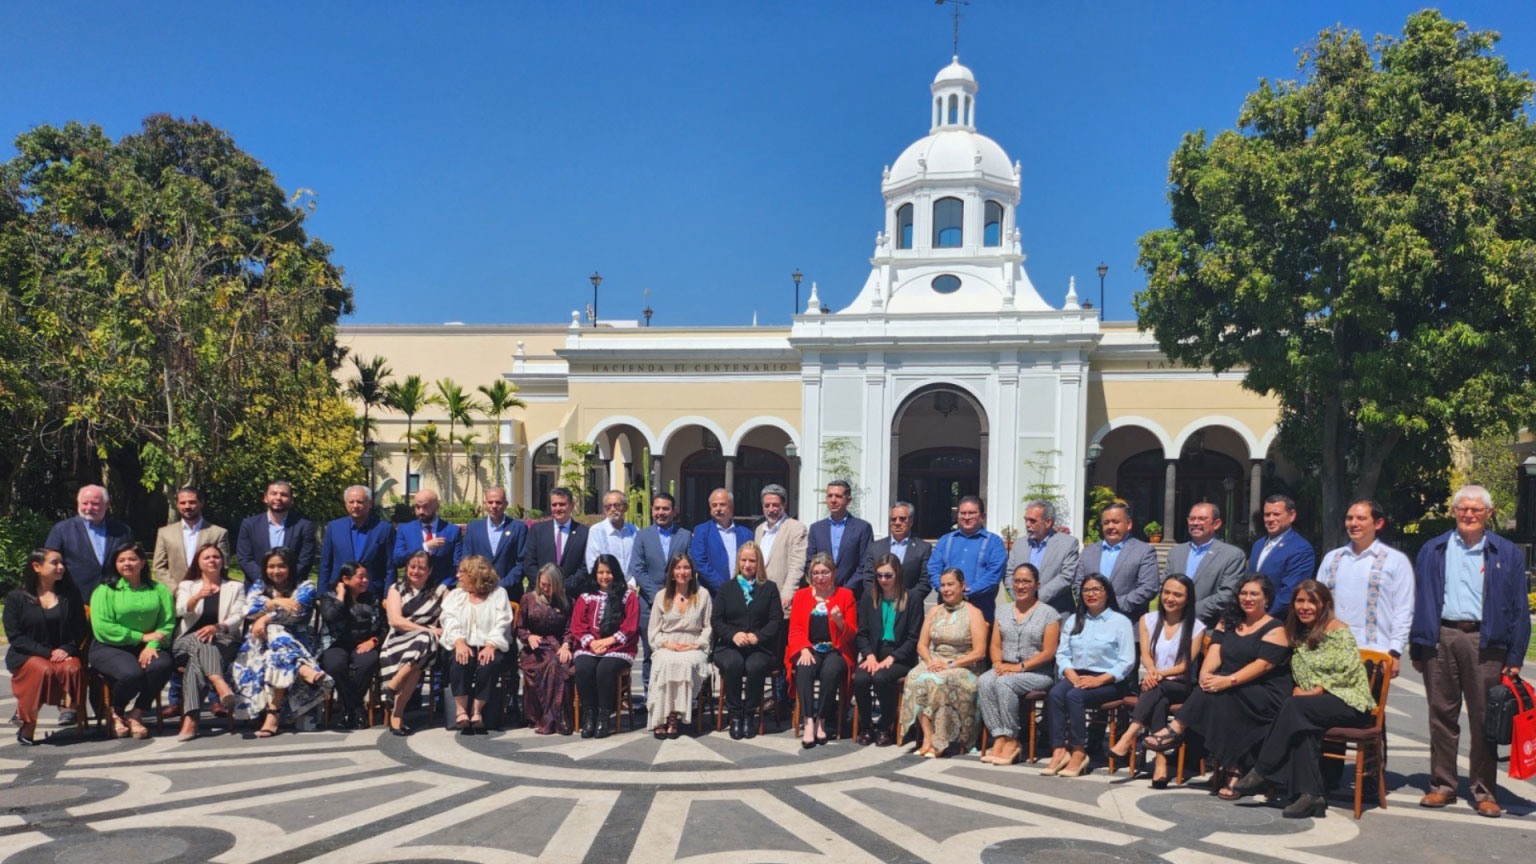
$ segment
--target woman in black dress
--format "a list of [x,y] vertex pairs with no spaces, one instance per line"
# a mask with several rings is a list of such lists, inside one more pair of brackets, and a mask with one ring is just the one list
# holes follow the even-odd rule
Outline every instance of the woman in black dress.
[[325,626],[328,643],[319,658],[322,668],[336,681],[336,692],[343,709],[341,725],[349,729],[362,729],[368,726],[364,702],[369,686],[377,675],[380,664],[380,646],[389,630],[387,615],[376,596],[369,591],[370,575],[362,563],[354,561],[341,566],[335,593],[322,595],[319,601],[320,615]]

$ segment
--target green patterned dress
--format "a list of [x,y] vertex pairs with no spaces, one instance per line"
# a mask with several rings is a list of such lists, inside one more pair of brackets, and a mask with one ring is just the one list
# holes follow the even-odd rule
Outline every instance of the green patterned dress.
[[[960,666],[937,673],[931,671],[921,661],[907,676],[901,704],[901,729],[910,729],[920,715],[930,716],[934,729],[933,748],[942,752],[952,741],[967,749],[974,745],[979,727],[978,677],[970,667]],[[970,604],[964,603],[952,610],[940,607],[930,626],[929,637],[930,658],[955,659],[972,651]]]

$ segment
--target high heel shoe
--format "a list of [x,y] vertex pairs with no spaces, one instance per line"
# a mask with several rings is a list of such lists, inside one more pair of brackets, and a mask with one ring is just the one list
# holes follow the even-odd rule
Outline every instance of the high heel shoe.
[[1091,772],[1091,764],[1089,760],[1084,759],[1075,770],[1066,765],[1057,772],[1055,776],[1062,777],[1079,777]]

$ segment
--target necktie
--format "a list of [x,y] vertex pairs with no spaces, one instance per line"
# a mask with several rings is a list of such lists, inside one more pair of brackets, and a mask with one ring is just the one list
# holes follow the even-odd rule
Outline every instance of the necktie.
[[430,525],[424,525],[423,528],[424,537],[425,541],[431,541],[433,538],[433,532]]
[[555,563],[558,565],[563,556],[563,550],[564,532],[562,526],[556,524],[555,531],[556,558]]

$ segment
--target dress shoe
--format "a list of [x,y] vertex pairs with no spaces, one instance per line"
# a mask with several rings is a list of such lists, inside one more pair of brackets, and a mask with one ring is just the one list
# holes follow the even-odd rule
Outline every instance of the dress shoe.
[[22,732],[18,731],[16,738],[17,742],[22,746],[27,747],[37,746],[39,742],[32,738],[28,737]]
[[594,737],[600,739],[605,738],[610,736],[612,732],[611,721],[608,715],[605,713],[597,718],[595,728]]
[[160,718],[165,719],[174,719],[179,718],[182,714],[181,705],[173,703],[167,703],[161,707],[158,713]]
[[1327,804],[1326,799],[1321,796],[1309,795],[1301,795],[1281,812],[1285,818],[1302,818],[1315,817],[1320,818],[1326,816]]
[[870,730],[861,730],[857,738],[857,744],[862,747],[871,745],[874,741],[874,737]]
[[1438,809],[1443,808],[1454,802],[1455,798],[1454,794],[1443,792],[1429,792],[1422,797],[1419,803],[1421,807],[1432,808]]
[[[60,726],[74,725],[77,721],[77,711],[73,709],[61,709],[58,720]],[[18,716],[17,721],[20,721]]]
[[758,724],[754,715],[750,714],[743,715],[743,731],[744,737],[749,739],[757,737],[758,732]]
[[1475,802],[1475,809],[1478,815],[1490,818],[1498,818],[1503,814],[1503,810],[1493,801],[1489,800]]
[[597,721],[596,710],[590,708],[583,711],[581,730],[580,734],[582,738],[590,738],[594,737],[597,725]]
[[1239,798],[1255,794],[1263,790],[1266,782],[1262,775],[1255,769],[1251,769],[1241,777],[1231,789],[1235,796]]
[[881,730],[877,736],[875,746],[880,747],[888,747],[894,745],[895,741],[894,736],[889,730]]
[[730,737],[734,740],[742,740],[745,736],[745,729],[742,715],[738,714],[733,714],[729,720],[729,731]]
[[411,728],[402,723],[400,727],[389,727],[390,734],[397,737],[407,737],[411,734],[412,730]]

